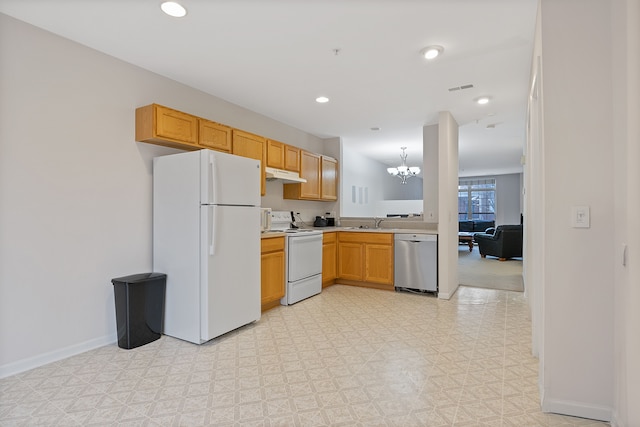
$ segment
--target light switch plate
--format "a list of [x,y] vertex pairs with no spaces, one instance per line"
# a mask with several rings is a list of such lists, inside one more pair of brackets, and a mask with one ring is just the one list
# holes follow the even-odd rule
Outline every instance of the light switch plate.
[[589,206],[573,206],[572,209],[572,217],[571,222],[573,228],[590,228],[590,210]]

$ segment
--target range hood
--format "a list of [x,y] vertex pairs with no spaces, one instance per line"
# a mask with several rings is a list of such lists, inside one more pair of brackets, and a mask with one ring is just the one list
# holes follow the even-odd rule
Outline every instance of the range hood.
[[286,183],[306,183],[307,181],[306,179],[300,178],[299,174],[295,172],[289,171],[268,167],[265,168],[266,176],[267,180],[280,180]]

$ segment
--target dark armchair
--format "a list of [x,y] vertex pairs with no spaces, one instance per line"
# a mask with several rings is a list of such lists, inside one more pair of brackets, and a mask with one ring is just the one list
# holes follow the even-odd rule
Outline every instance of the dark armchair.
[[501,262],[509,258],[522,256],[523,234],[522,225],[500,225],[495,230],[493,234],[485,233],[479,233],[475,234],[474,238],[478,245],[480,255],[484,258],[488,255],[498,257]]

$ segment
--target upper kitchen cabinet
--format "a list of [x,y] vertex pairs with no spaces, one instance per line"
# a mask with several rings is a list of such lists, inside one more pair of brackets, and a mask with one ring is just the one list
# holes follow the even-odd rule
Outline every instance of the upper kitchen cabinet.
[[230,153],[232,150],[232,128],[206,119],[198,118],[199,126],[199,135],[198,142],[201,147]]
[[278,141],[267,139],[267,146],[266,163],[268,167],[296,172],[300,173],[300,149],[296,147],[288,145]]
[[283,184],[283,198],[288,199],[325,201],[337,201],[337,189],[338,165],[337,160],[330,157],[300,150],[300,177],[306,179],[307,183],[293,184]]
[[266,163],[267,167],[279,169],[284,169],[285,159],[285,144],[281,142],[273,140],[268,139],[266,142],[267,146]]
[[337,199],[337,179],[338,175],[337,164],[337,160],[323,155],[321,158],[321,200],[336,201]]
[[288,145],[285,145],[284,150],[284,169],[290,171],[296,172],[300,173],[300,149],[296,147]]
[[265,167],[266,139],[263,137],[235,129],[232,130],[232,154],[250,158],[261,160],[261,174],[262,178],[261,189],[261,195],[265,195],[266,184]]
[[197,149],[198,137],[198,118],[194,116],[175,110],[156,104],[152,104],[136,109],[136,141],[152,143],[182,149]]
[[320,200],[321,190],[321,155],[301,150],[300,155],[300,177],[306,179],[307,183],[283,184],[283,199],[311,200]]

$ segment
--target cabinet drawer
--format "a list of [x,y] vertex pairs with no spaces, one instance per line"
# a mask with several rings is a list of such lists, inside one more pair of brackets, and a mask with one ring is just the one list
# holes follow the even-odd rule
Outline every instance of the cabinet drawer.
[[393,233],[364,232],[340,232],[338,238],[339,242],[354,242],[358,243],[381,244],[385,244],[392,245],[393,241]]
[[335,232],[331,232],[329,233],[323,233],[323,244],[328,244],[335,243],[337,239],[336,236],[337,233]]
[[264,253],[278,251],[284,251],[285,244],[284,237],[276,237],[274,238],[265,238],[261,239],[261,252]]

